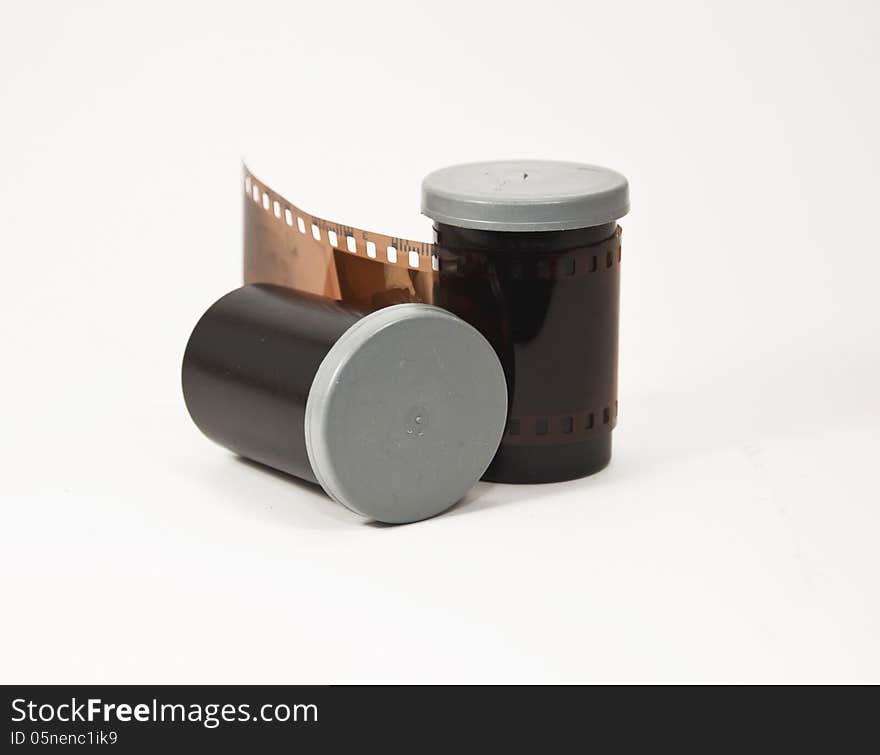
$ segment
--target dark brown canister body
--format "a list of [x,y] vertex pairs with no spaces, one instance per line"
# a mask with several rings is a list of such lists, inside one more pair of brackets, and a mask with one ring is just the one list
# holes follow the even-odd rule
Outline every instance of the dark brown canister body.
[[629,210],[628,181],[619,173],[599,166],[551,161],[509,160],[451,166],[428,175],[422,184],[422,212],[433,220],[438,267],[432,300],[477,327],[497,350],[508,382],[509,416],[502,443],[484,478],[497,482],[540,483],[580,478],[603,469],[611,459],[611,437],[618,418],[617,382],[621,252],[621,231],[616,221]]

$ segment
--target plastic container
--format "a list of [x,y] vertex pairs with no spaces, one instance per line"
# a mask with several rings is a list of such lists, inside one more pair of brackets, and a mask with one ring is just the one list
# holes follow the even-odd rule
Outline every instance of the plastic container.
[[439,265],[432,302],[451,311],[479,329],[496,349],[506,374],[510,399],[509,418],[499,450],[483,479],[517,483],[540,483],[578,478],[603,469],[611,459],[611,435],[618,417],[617,381],[620,262],[620,230],[615,221],[629,211],[628,183],[622,175],[609,169],[584,164],[546,161],[502,161],[459,165],[433,172],[422,181],[422,212],[433,220]]
[[491,345],[473,328],[443,309],[423,304],[400,304],[367,314],[350,305],[272,285],[260,284],[239,288],[219,300],[203,315],[189,339],[182,366],[183,393],[190,415],[204,434],[236,453],[319,485],[334,499],[363,516],[390,523],[412,522],[438,514],[456,503],[482,475],[496,451],[505,423],[507,396],[503,370]]

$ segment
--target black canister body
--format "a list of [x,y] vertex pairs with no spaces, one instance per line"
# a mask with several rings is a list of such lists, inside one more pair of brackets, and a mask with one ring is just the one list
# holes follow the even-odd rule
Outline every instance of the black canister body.
[[433,219],[438,267],[433,300],[476,326],[494,346],[504,366],[510,399],[508,421],[502,443],[484,478],[498,482],[543,483],[584,477],[605,467],[611,458],[611,433],[617,422],[618,333],[621,248],[617,220],[629,211],[629,184],[621,173],[593,164],[540,160],[501,160],[449,166],[429,174],[422,182],[422,213]]
[[193,330],[184,356],[182,376],[184,398],[194,422],[209,437],[237,454],[320,485],[330,497],[362,516],[390,523],[412,522],[434,516],[458,502],[485,471],[494,455],[506,424],[507,404],[506,376],[494,349],[477,330],[443,308],[420,303],[397,304],[367,313],[340,302],[276,286],[259,284],[246,286],[223,297],[208,310]]
[[236,453],[311,482],[318,482],[309,462],[305,441],[304,416],[310,387],[320,365],[337,339],[366,313],[347,304],[277,286],[260,284],[242,287],[221,298],[203,315],[193,332],[183,358],[182,379],[184,398],[192,419],[206,436]]
[[556,231],[516,232],[473,229],[438,223],[434,227],[440,262],[434,303],[447,308],[479,329],[495,347],[506,373],[510,400],[509,418],[502,443],[483,479],[503,482],[536,483],[573,479],[600,471],[611,458],[611,432],[616,423],[620,270],[620,239],[615,222],[587,228]]

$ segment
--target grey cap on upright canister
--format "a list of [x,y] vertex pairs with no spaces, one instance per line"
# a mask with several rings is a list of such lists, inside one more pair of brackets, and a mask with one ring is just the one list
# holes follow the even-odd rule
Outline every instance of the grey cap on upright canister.
[[629,192],[627,179],[618,172],[599,166],[579,163],[542,160],[502,160],[455,165],[432,172],[422,182],[421,212],[436,222],[465,228],[515,232],[568,230],[602,225],[617,220],[629,211]]

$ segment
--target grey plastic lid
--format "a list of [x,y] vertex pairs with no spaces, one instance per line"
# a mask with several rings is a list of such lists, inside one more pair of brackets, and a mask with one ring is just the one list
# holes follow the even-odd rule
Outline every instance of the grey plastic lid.
[[504,372],[494,350],[479,332],[449,312],[428,304],[402,304],[379,310],[358,321],[342,335],[323,360],[310,388],[305,415],[305,437],[310,464],[320,484],[333,499],[362,515],[389,523],[411,522],[434,516],[458,502],[484,473],[498,448],[506,420],[507,396]]
[[437,222],[467,228],[502,231],[534,231],[565,230],[597,226],[617,220],[629,212],[629,192],[627,179],[618,172],[603,167],[581,163],[538,160],[503,160],[456,165],[431,172],[422,182],[421,212]]

